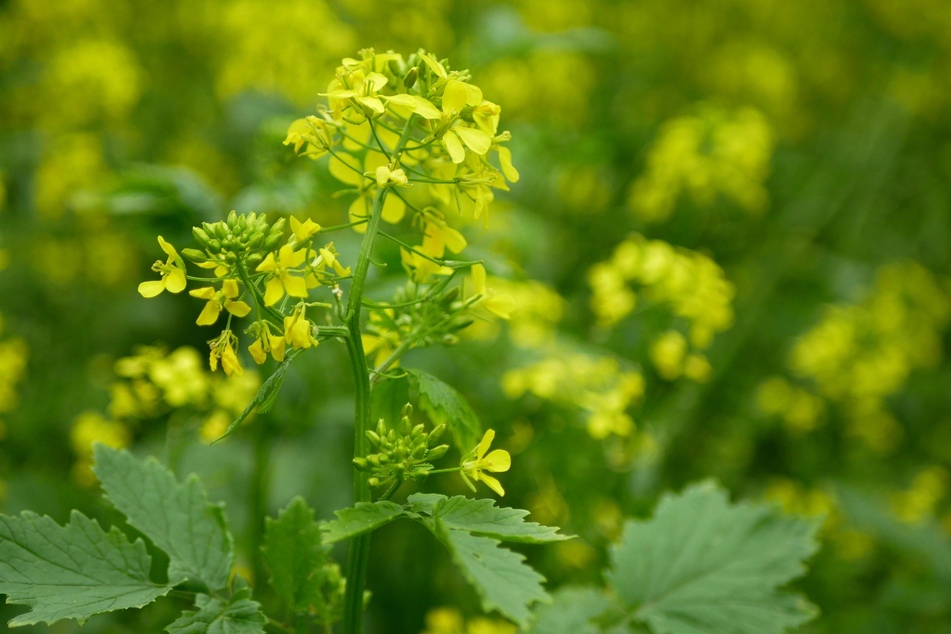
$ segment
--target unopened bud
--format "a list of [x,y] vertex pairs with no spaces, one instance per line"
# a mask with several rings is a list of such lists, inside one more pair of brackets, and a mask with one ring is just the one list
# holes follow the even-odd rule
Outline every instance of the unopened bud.
[[446,430],[446,424],[440,424],[433,429],[429,434],[429,445],[431,446],[438,442]]
[[355,457],[352,461],[355,468],[361,471],[365,471],[369,470],[369,465],[368,461],[364,458],[359,457]]
[[447,452],[449,448],[449,445],[444,444],[433,448],[428,453],[427,459],[433,461],[437,460],[443,457]]

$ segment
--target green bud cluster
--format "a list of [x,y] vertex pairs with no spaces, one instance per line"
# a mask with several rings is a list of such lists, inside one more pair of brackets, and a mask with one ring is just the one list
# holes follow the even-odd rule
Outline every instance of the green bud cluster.
[[408,402],[402,409],[400,421],[396,428],[388,429],[383,419],[379,420],[375,430],[367,430],[366,437],[377,452],[363,457],[354,458],[353,463],[360,470],[370,473],[369,482],[371,486],[377,487],[385,485],[397,486],[404,481],[414,479],[423,476],[433,469],[431,462],[443,457],[450,447],[445,444],[437,444],[446,430],[446,424],[440,424],[431,431],[427,433],[423,424],[413,424],[411,418],[413,408]]
[[197,263],[212,261],[226,265],[232,265],[239,261],[244,261],[249,268],[257,265],[263,259],[265,254],[276,249],[283,240],[285,221],[282,217],[270,225],[264,214],[253,213],[238,215],[235,211],[231,211],[226,220],[213,223],[203,222],[201,227],[193,227],[193,236],[205,252],[194,249],[183,249],[182,254]]

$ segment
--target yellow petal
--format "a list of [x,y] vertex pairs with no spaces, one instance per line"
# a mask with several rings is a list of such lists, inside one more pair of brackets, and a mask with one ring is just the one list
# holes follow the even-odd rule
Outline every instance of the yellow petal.
[[276,267],[276,263],[275,258],[273,253],[268,253],[262,261],[256,268],[255,271],[260,272],[273,271]]
[[491,146],[493,140],[486,133],[481,130],[473,128],[459,127],[452,129],[470,149],[480,155],[485,155]]
[[445,133],[442,140],[445,147],[454,163],[458,164],[463,162],[465,158],[465,151],[459,138],[453,131]]
[[225,303],[225,307],[228,312],[237,317],[244,317],[251,312],[251,307],[246,303],[242,301],[229,301]]
[[148,281],[139,284],[138,291],[143,297],[148,298],[155,297],[165,290],[165,284],[164,280],[159,280],[155,281]]
[[205,305],[196,322],[199,325],[212,325],[217,321],[219,314],[219,310],[214,301],[208,301]]
[[250,345],[248,349],[255,363],[262,364],[267,358],[267,354],[264,350],[261,339],[257,339]]
[[518,182],[520,175],[513,165],[511,151],[507,148],[500,145],[498,148],[501,170],[508,181],[513,182]]
[[460,232],[453,228],[449,227],[445,227],[445,241],[446,245],[452,252],[457,254],[462,252],[467,247],[467,242],[464,236]]
[[508,320],[517,306],[515,301],[510,295],[498,295],[490,297],[484,301],[483,306],[488,310],[500,318]]
[[493,472],[505,472],[509,470],[511,466],[511,458],[509,452],[499,449],[489,453],[482,461],[483,468]]
[[481,460],[488,450],[495,436],[495,433],[493,429],[488,429],[485,433],[477,449],[477,457]]
[[413,95],[413,99],[415,103],[413,111],[426,119],[432,120],[441,118],[441,112],[429,101],[422,97]]
[[446,85],[442,99],[442,111],[447,114],[460,112],[466,106],[468,94],[464,83],[457,80],[449,80]]
[[234,279],[228,279],[223,282],[222,289],[222,294],[227,298],[236,298],[239,294],[239,287],[237,281]]
[[377,91],[385,85],[389,80],[383,75],[377,72],[371,72],[366,76],[366,81],[369,86],[374,92]]
[[284,288],[279,278],[272,278],[267,282],[264,299],[265,306],[271,306],[277,303],[284,296]]
[[216,290],[212,287],[203,287],[205,288],[194,289],[189,291],[189,295],[198,298],[207,300],[211,300],[215,298],[216,294]]
[[272,356],[276,361],[281,362],[284,360],[285,356],[286,343],[284,337],[280,336],[269,336],[269,341]]
[[385,108],[382,102],[378,98],[374,97],[358,97],[357,101],[363,105],[380,114],[385,113]]
[[486,292],[486,272],[484,266],[480,263],[472,266],[470,272],[474,287],[474,294],[479,295],[484,295]]
[[283,284],[287,294],[293,297],[306,298],[308,295],[307,287],[305,281],[302,277],[290,276],[286,276],[283,280]]
[[500,496],[504,496],[504,490],[499,481],[495,478],[480,472],[478,479],[482,481],[491,489]]
[[158,241],[163,251],[171,258],[177,258],[178,255],[175,249],[171,244],[164,240],[163,236],[158,236]]
[[186,277],[184,271],[176,268],[168,274],[165,280],[165,288],[172,293],[178,293],[184,290],[186,286]]
[[387,195],[384,201],[382,212],[382,219],[387,222],[393,224],[397,223],[405,216],[406,206],[404,202],[399,196],[393,195]]
[[360,167],[358,160],[349,154],[336,154],[330,159],[328,168],[331,174],[340,181],[345,184],[356,186],[362,185],[363,179],[363,171]]
[[422,51],[419,51],[419,56],[434,73],[440,77],[446,77],[447,73],[444,66],[431,55]]

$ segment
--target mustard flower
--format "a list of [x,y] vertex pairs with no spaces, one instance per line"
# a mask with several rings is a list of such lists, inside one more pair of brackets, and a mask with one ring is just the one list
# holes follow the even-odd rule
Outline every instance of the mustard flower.
[[285,317],[284,321],[285,339],[286,343],[291,344],[294,349],[305,349],[319,345],[313,334],[314,324],[309,320],[305,318],[306,307],[301,303],[292,315]]
[[262,262],[257,266],[256,271],[269,273],[270,275],[265,289],[264,302],[267,307],[275,304],[286,294],[293,297],[306,298],[308,294],[307,287],[303,277],[297,277],[290,274],[289,270],[302,265],[307,254],[303,249],[295,251],[292,245],[287,244],[282,246],[276,259],[273,252],[268,254]]
[[501,319],[509,319],[512,311],[516,308],[514,299],[508,295],[498,295],[486,285],[486,272],[483,264],[476,264],[471,267],[470,275],[474,286],[474,292],[479,298],[473,306],[483,308]]
[[196,322],[199,325],[211,325],[216,322],[223,308],[236,317],[244,317],[252,310],[246,302],[234,300],[239,294],[239,288],[236,280],[228,279],[223,282],[222,289],[219,291],[211,287],[196,289],[189,292],[190,296],[208,300]]
[[231,376],[239,376],[243,375],[244,371],[236,354],[235,349],[239,338],[229,329],[225,329],[218,338],[209,341],[209,345],[211,349],[209,360],[210,367],[213,372],[217,370],[219,360],[226,375]]
[[476,481],[482,481],[500,496],[504,496],[504,490],[497,479],[484,473],[486,471],[498,473],[509,471],[511,464],[511,457],[507,451],[499,449],[494,450],[486,454],[495,436],[494,430],[490,429],[485,432],[480,444],[463,459],[460,473],[467,484],[474,492],[476,487],[470,482],[469,477]]
[[169,257],[164,264],[160,260],[153,263],[152,270],[161,274],[160,280],[143,282],[138,287],[138,291],[144,298],[150,298],[159,295],[162,291],[167,290],[172,293],[178,293],[186,288],[186,270],[184,262],[172,245],[164,240],[162,236],[158,236],[158,241],[162,249]]
[[253,324],[248,331],[256,335],[255,341],[250,345],[248,349],[254,360],[257,364],[262,364],[267,358],[269,352],[276,361],[280,362],[284,360],[286,342],[283,335],[271,335],[268,322],[260,321]]
[[296,217],[291,216],[290,221],[290,225],[293,235],[291,241],[295,244],[302,244],[322,229],[320,226],[308,217],[302,224]]

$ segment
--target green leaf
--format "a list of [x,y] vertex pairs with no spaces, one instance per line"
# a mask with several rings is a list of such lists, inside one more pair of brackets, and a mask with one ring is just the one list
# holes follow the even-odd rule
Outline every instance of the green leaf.
[[407,500],[411,512],[425,514],[431,516],[433,515],[436,505],[440,502],[447,499],[445,495],[430,493],[415,493],[408,496]]
[[250,593],[246,590],[237,591],[228,602],[203,594],[197,594],[196,601],[197,611],[187,611],[178,619],[164,629],[171,634],[264,634],[267,619],[257,602],[250,600]]
[[481,425],[477,416],[463,396],[450,386],[430,374],[417,370],[407,370],[407,374],[413,382],[419,394],[419,403],[421,408],[430,418],[434,426],[445,423],[452,434],[458,449],[464,453],[477,445],[482,437]]
[[270,584],[292,612],[299,613],[307,610],[309,604],[314,602],[319,595],[321,578],[319,572],[325,563],[330,547],[322,545],[319,525],[314,519],[314,512],[301,497],[296,497],[286,508],[280,511],[277,519],[266,518],[263,551],[265,560],[271,573]]
[[525,563],[522,555],[501,547],[500,542],[492,538],[471,534],[467,531],[450,529],[441,526],[437,520],[434,533],[449,549],[455,563],[480,596],[483,609],[487,611],[496,609],[525,629],[531,616],[529,606],[537,601],[548,601],[548,596],[542,586],[544,578]]
[[95,465],[93,469],[113,505],[128,518],[128,522],[169,555],[169,583],[174,586],[187,580],[201,584],[212,591],[227,587],[233,560],[232,544],[221,506],[209,503],[197,477],[193,474],[181,483],[154,459],[139,461],[128,453],[97,444],[94,448]]
[[264,381],[251,403],[247,406],[234,422],[229,425],[222,435],[212,442],[217,442],[231,435],[250,415],[256,409],[261,413],[267,413],[273,406],[284,381],[285,375],[290,364],[302,351],[290,352],[276,369],[273,374]]
[[616,601],[605,594],[602,590],[593,588],[564,588],[552,594],[552,604],[540,607],[536,612],[536,620],[530,634],[600,634],[603,630],[594,620],[616,607]]
[[82,621],[95,614],[121,609],[142,607],[169,592],[172,586],[154,584],[149,578],[150,559],[141,538],[132,543],[115,526],[107,533],[94,521],[74,510],[67,525],[59,526],[51,518],[26,511],[19,516],[0,516],[0,594],[7,594],[7,603],[31,606],[32,610],[9,621],[10,627],[44,622],[51,625],[61,619],[75,619]]
[[504,541],[537,544],[568,540],[569,536],[558,534],[558,528],[545,526],[523,520],[530,512],[519,509],[495,507],[495,501],[491,499],[472,499],[461,496],[455,496],[451,498],[445,498],[436,505],[432,514],[448,529],[460,529]]
[[323,543],[333,543],[354,537],[376,529],[406,514],[402,507],[390,501],[378,501],[373,503],[363,502],[357,504],[353,507],[335,511],[337,519],[322,525],[320,529],[324,532]]
[[635,618],[647,623],[655,634],[713,634],[727,631],[739,634],[764,634],[779,633],[814,618],[815,610],[804,598],[778,591],[778,587],[804,573],[803,561],[816,551],[816,523],[781,516],[765,505],[730,504],[726,493],[709,483],[689,487],[681,495],[665,495],[651,521],[629,522],[612,554],[613,568],[607,575],[617,594],[633,610]]

